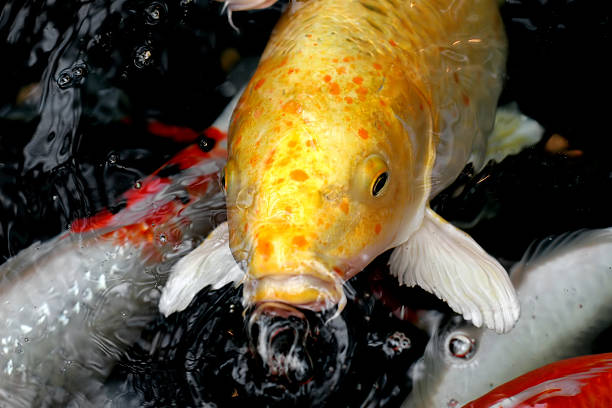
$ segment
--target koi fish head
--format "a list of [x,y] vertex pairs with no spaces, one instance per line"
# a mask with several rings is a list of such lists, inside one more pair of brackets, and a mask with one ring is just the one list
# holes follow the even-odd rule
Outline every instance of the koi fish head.
[[[230,133],[229,158],[225,171],[230,244],[233,255],[247,273],[244,290],[246,303],[279,302],[313,310],[321,310],[343,301],[342,283],[360,271],[376,256],[397,244],[404,226],[422,201],[423,193],[416,194],[414,182],[420,167],[412,164],[416,153],[409,132],[417,132],[394,114],[394,107],[384,101],[392,99],[388,92],[373,93],[380,85],[381,77],[362,78],[355,75],[354,87],[343,96],[339,83],[328,92],[331,76],[324,73],[304,73],[304,82],[299,81],[300,73],[294,73],[289,83],[285,78],[286,68],[278,67],[271,73],[266,71],[264,63],[252,80],[235,112]],[[307,76],[320,76],[321,83],[315,85]],[[277,75],[278,82],[266,81],[267,75]],[[427,127],[427,122],[417,122],[418,126]],[[355,89],[363,89],[361,98]]]

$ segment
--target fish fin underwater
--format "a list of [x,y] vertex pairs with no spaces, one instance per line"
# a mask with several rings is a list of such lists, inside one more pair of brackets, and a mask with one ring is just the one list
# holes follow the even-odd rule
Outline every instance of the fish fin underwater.
[[514,102],[497,108],[493,130],[488,137],[484,165],[492,160],[499,163],[509,155],[517,154],[525,148],[534,145],[540,141],[544,133],[544,128],[536,121],[521,113],[518,108],[517,104]]
[[229,229],[226,221],[215,228],[201,245],[180,260],[176,265],[162,292],[159,303],[160,312],[166,316],[184,310],[191,302],[198,292],[208,286],[217,290],[231,282],[239,282],[244,277],[244,273],[233,257],[229,247]]
[[[451,225],[427,206],[423,223],[417,232],[407,241],[394,250],[389,261],[392,274],[398,278],[400,283],[409,286],[417,285],[447,302],[451,308],[479,328],[482,324],[500,333],[510,331],[519,316],[520,308],[511,282],[506,271],[494,258],[489,255],[467,234]],[[500,162],[509,155],[516,154],[525,148],[535,144],[541,140],[544,130],[538,122],[522,114],[515,103],[497,108],[494,129],[489,135],[484,164],[492,160]]]
[[408,241],[394,250],[389,261],[391,273],[399,279],[400,284],[411,286],[417,285],[436,295],[449,304],[451,308],[478,327],[483,324],[501,333],[509,331],[519,317],[520,308],[513,287],[505,270],[494,258],[489,255],[467,234],[448,223],[428,207],[421,227]]

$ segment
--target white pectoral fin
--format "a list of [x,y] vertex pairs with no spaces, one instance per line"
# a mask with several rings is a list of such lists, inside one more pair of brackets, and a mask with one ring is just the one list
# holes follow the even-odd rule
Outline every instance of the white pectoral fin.
[[519,317],[520,309],[516,293],[504,268],[481,248],[470,236],[451,225],[427,207],[423,223],[409,240],[394,250],[389,261],[392,274],[398,277],[400,283],[410,286],[418,285],[447,302],[451,308],[478,327],[484,324],[500,333],[510,331]]
[[519,153],[522,149],[535,144],[541,140],[544,130],[542,126],[536,121],[522,114],[515,103],[513,103],[497,109],[493,131],[488,138],[486,156],[484,163],[493,160],[500,162],[506,157],[510,155]]
[[175,312],[184,310],[191,302],[198,292],[207,286],[212,286],[213,289],[218,289],[231,282],[240,282],[244,276],[244,272],[235,261],[229,247],[229,233],[227,221],[214,229],[202,244],[179,261],[173,268],[166,285],[163,289],[159,304],[159,311],[167,316]]

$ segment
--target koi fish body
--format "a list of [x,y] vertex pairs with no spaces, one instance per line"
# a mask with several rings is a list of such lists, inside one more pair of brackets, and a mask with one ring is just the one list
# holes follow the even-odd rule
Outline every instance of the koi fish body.
[[244,302],[250,305],[277,304],[322,311],[344,302],[342,284],[384,251],[396,247],[390,261],[392,273],[404,284],[419,285],[446,300],[450,306],[478,326],[483,324],[502,333],[511,329],[519,315],[517,298],[505,270],[466,234],[451,226],[429,208],[429,199],[452,182],[470,160],[478,169],[484,160],[504,72],[506,41],[496,2],[487,0],[453,1],[357,1],[315,0],[291,3],[275,29],[255,73],[236,108],[228,137],[228,162],[225,169],[228,222],[208,245],[193,253],[177,266],[160,302],[160,309],[168,315],[189,303],[179,296],[179,287],[202,287],[215,282],[200,266],[214,252],[225,254],[224,267],[230,270],[238,263],[244,272]]

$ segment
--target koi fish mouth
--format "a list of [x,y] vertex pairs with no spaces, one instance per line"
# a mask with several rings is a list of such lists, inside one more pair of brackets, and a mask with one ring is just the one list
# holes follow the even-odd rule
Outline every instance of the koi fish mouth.
[[344,294],[342,287],[342,279],[330,276],[311,275],[305,274],[271,274],[245,282],[244,290],[245,300],[254,305],[270,303],[279,303],[293,306],[317,312],[328,309],[343,302]]

